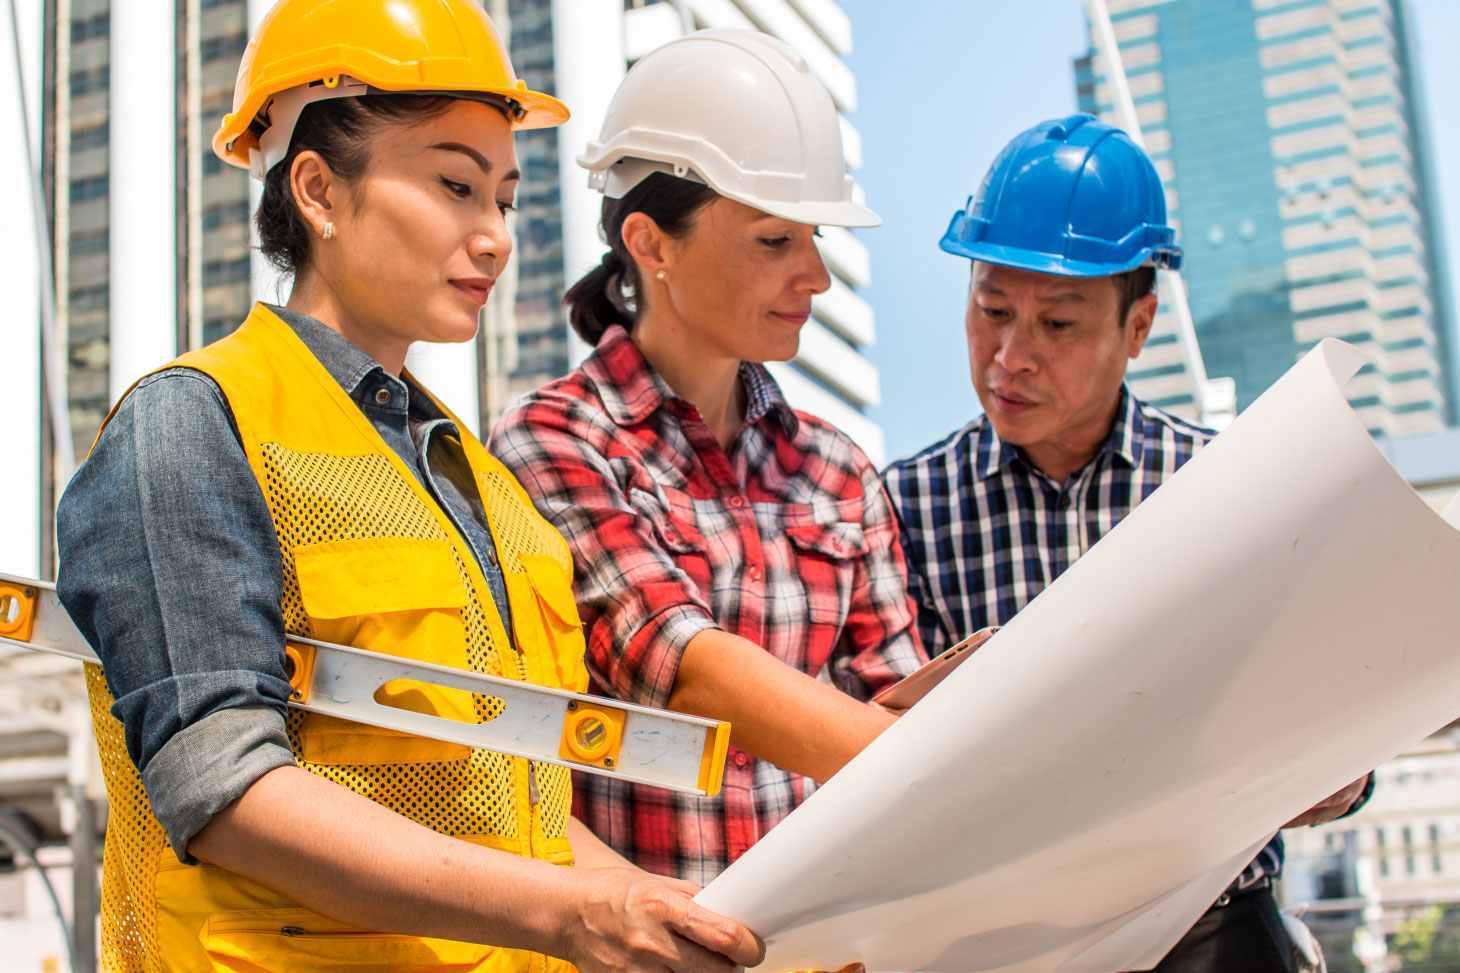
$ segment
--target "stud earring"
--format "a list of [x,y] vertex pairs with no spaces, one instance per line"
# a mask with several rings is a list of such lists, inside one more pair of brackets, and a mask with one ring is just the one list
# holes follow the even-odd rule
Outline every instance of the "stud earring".
[[663,281],[666,279],[666,275],[665,271],[661,270],[656,272],[655,276],[657,280]]
[[325,222],[322,234],[322,240],[330,240],[334,233],[334,227],[332,222]]

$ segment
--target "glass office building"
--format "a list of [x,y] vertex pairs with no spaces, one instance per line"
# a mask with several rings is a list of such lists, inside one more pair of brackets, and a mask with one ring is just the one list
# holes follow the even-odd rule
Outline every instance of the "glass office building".
[[[1235,378],[1239,408],[1245,407],[1316,342],[1329,335],[1357,344],[1373,361],[1346,390],[1366,425],[1377,435],[1396,436],[1438,429],[1454,420],[1453,330],[1435,213],[1409,16],[1401,0],[1110,0],[1112,20],[1146,144],[1161,174],[1187,256],[1183,272],[1207,373]],[[1192,391],[1174,328],[1164,319],[1154,331],[1151,346],[1129,373],[1137,393],[1177,411],[1192,411]],[[1074,65],[1080,107],[1115,121],[1105,79],[1105,58],[1092,41],[1091,52]]]

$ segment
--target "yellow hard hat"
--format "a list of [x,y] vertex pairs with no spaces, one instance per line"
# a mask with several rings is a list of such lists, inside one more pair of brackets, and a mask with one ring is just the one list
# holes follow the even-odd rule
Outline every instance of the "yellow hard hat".
[[230,164],[251,169],[257,179],[284,154],[300,108],[317,99],[383,92],[444,93],[483,100],[501,107],[517,129],[542,128],[563,124],[569,113],[562,103],[549,95],[529,90],[515,76],[508,54],[490,18],[473,0],[281,0],[264,17],[242,56],[231,113],[225,116],[211,143],[216,154]]

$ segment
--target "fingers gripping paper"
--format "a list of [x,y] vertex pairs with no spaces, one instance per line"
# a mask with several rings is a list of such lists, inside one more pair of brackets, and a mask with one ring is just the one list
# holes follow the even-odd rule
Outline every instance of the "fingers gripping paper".
[[1379,453],[1339,390],[1365,360],[1352,347],[1329,339],[1312,351],[1214,441],[911,711],[699,895],[698,902],[744,922],[768,941],[765,970],[832,969],[859,960],[873,970],[1112,973],[1158,962],[1280,825],[1460,714],[1460,533],[1423,503]]

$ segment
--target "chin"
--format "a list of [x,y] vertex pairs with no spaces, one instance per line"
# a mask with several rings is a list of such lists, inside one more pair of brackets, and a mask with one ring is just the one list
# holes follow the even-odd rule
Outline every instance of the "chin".
[[995,432],[1000,440],[1007,444],[1015,446],[1024,446],[1040,440],[1039,430],[1031,423],[1008,417],[994,411],[988,411],[988,415]]
[[451,311],[437,315],[428,330],[428,334],[418,339],[434,343],[464,343],[474,339],[479,329],[479,317],[477,313],[463,314],[458,308]]
[[761,364],[768,362],[788,362],[794,359],[799,351],[799,340],[800,336],[799,331],[788,339],[781,339],[767,342],[762,354],[756,358],[746,358],[745,360]]

